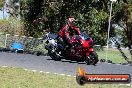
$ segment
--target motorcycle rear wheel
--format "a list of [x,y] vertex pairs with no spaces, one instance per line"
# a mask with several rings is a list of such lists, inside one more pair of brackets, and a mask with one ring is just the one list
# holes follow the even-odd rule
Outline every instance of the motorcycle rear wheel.
[[98,56],[96,52],[91,52],[89,56],[85,59],[86,64],[89,65],[96,65],[99,60],[98,61]]

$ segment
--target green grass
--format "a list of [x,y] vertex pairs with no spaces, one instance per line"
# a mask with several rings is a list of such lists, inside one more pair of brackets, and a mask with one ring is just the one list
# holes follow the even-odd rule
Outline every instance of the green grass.
[[[116,49],[109,49],[108,52],[108,59],[113,61],[115,63],[127,63],[127,62],[123,57],[120,52]],[[97,53],[99,57],[99,59],[105,59],[106,57],[106,49],[102,50],[104,51],[97,51]],[[130,60],[131,60],[131,56],[128,50],[123,50],[123,51],[125,54],[129,59]]]
[[37,72],[26,71],[22,69],[18,68],[0,68],[0,88],[132,88],[132,86],[121,85],[115,84],[86,84],[83,86],[78,85],[76,81],[76,78],[72,77],[62,76],[50,74],[41,73]]

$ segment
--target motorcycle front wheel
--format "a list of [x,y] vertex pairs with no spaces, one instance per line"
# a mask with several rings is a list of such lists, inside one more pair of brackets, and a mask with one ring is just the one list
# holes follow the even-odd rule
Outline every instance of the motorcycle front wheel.
[[53,52],[49,50],[48,49],[48,54],[52,59],[56,61],[60,61],[61,59],[62,58],[58,55],[56,54],[58,53]]
[[96,52],[91,52],[89,56],[85,59],[86,64],[89,65],[96,65],[99,60],[98,61],[98,56]]

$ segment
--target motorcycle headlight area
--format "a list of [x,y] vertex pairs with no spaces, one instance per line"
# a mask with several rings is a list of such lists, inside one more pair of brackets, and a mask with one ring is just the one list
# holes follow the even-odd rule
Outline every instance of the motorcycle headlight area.
[[93,44],[93,42],[91,41],[88,43],[91,47]]
[[52,39],[48,41],[50,42],[49,43],[53,45],[57,45],[57,40]]

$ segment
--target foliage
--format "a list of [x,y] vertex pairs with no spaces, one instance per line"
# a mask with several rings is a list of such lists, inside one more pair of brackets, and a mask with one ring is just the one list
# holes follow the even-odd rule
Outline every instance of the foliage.
[[3,19],[3,21],[1,18],[0,23],[0,31],[4,33],[7,33],[10,28],[10,26],[8,22],[8,21]]
[[[125,46],[129,46],[127,47],[131,48],[132,42],[132,24],[131,26],[132,22],[132,2],[127,3],[129,4],[124,3],[120,3],[116,9],[117,11],[116,10],[114,17],[113,15],[113,19],[112,22],[117,24],[124,30],[120,30],[122,31],[122,34],[121,34],[124,39]],[[121,5],[123,7],[119,8],[117,8]]]
[[4,1],[6,0],[0,0],[0,10],[1,10],[4,4]]
[[[26,35],[29,35],[35,37],[39,37],[43,35],[43,30],[48,30],[54,32],[58,32],[58,31],[65,23],[66,18],[70,17],[74,17],[83,22],[77,25],[80,27],[80,29],[85,31],[89,33],[93,37],[96,44],[106,45],[107,32],[108,26],[109,10],[110,4],[109,0],[59,0],[61,1],[54,0],[48,1],[50,0],[37,0],[39,1],[33,0],[23,0],[25,1],[21,1],[21,14],[22,20],[23,18],[25,22],[25,26],[26,32],[25,30]],[[129,15],[129,18],[131,18],[131,15],[126,13],[130,13],[131,5],[131,0],[117,0],[117,4],[114,3],[113,6],[112,19],[112,23],[117,23],[122,22],[126,23],[127,21],[127,27],[130,27],[129,30],[129,31],[125,32],[127,36],[126,39],[128,40],[132,40],[131,35],[127,33],[129,33],[131,28],[129,24],[128,26],[128,23],[131,24],[131,20],[128,20],[128,18],[125,20],[120,20],[126,18],[124,17]],[[114,36],[113,28],[111,28],[110,36]],[[128,41],[129,46],[131,42],[132,41]],[[124,8],[126,4],[127,7],[128,5],[128,8]]]
[[25,31],[26,29],[25,33],[27,33],[24,35],[29,35],[29,33],[32,37],[33,35],[36,36],[39,34],[41,34],[36,32],[41,32],[41,29],[38,27],[41,27],[35,24],[37,18],[38,19],[39,18],[41,14],[40,13],[42,12],[42,8],[43,2],[42,0],[35,1],[35,0],[34,1],[28,0],[24,0],[26,1],[21,1],[22,6],[21,7],[21,15],[23,20],[24,18],[25,24]]
[[23,26],[23,21],[21,21],[21,20],[10,17],[7,19],[0,19],[0,32],[5,34],[9,34],[8,33],[12,35],[16,35],[15,34],[19,35],[23,35],[23,31],[24,27],[23,29],[24,24]]

